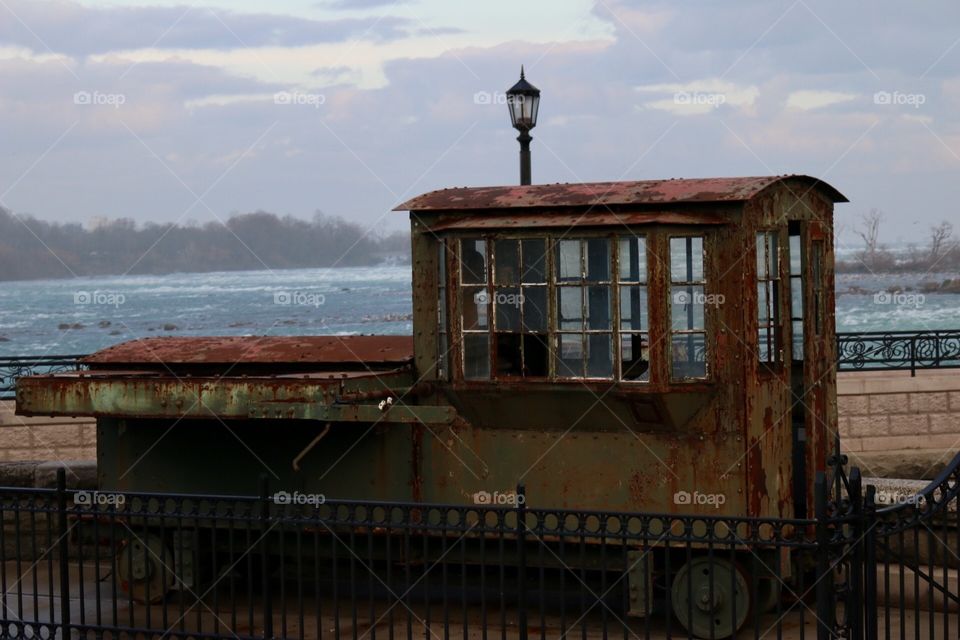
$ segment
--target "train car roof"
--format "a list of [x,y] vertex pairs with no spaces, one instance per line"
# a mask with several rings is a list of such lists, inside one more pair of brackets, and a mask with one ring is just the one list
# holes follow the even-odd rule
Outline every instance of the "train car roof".
[[734,203],[750,200],[774,185],[788,181],[801,182],[811,189],[817,189],[833,202],[849,202],[844,195],[827,183],[806,175],[784,175],[780,176],[704,178],[584,183],[571,183],[517,186],[471,187],[446,188],[420,195],[397,206],[394,211],[472,211],[525,208],[595,207],[623,205],[665,205],[689,203]]
[[247,336],[242,337],[153,337],[126,342],[99,351],[83,359],[84,364],[96,367],[102,365],[114,366],[130,364],[187,365],[223,365],[232,366],[248,363],[279,365],[315,365],[352,363],[366,365],[404,365],[413,359],[413,336]]

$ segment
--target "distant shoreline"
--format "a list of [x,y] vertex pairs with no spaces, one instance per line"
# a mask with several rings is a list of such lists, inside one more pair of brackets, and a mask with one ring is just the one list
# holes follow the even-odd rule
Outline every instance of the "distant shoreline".
[[113,277],[124,274],[157,276],[178,273],[296,269],[300,268],[373,267],[381,263],[409,261],[410,241],[408,232],[383,233],[340,218],[317,214],[310,221],[261,211],[234,216],[222,223],[210,223],[200,226],[169,224],[139,224],[130,219],[103,220],[90,229],[76,224],[54,223],[18,216],[0,208],[0,282],[26,281],[75,277]]
[[[288,271],[312,269],[332,269],[408,267],[412,265],[409,254],[378,255],[375,260],[345,264],[310,264],[252,268],[248,266],[221,267],[198,270],[183,269],[157,270],[153,271],[81,273],[74,276],[66,275],[38,274],[34,277],[9,277],[0,271],[0,282],[30,282],[46,280],[68,280],[82,278],[99,278],[155,276],[160,277],[177,275],[254,272],[273,271]],[[881,277],[886,276],[896,277],[909,276],[935,276],[942,279],[938,283],[947,283],[948,293],[960,293],[960,273],[949,269],[933,272],[919,268],[889,269],[874,271],[862,267],[853,269],[843,268],[838,263],[835,273],[839,276],[853,276],[857,275]],[[943,278],[944,275],[953,275],[955,278]]]
[[329,269],[333,270],[348,269],[361,269],[403,267],[410,266],[411,262],[408,256],[401,256],[388,256],[375,262],[332,265],[311,265],[255,268],[241,267],[232,268],[226,267],[203,270],[177,270],[123,273],[85,273],[74,275],[50,275],[42,274],[35,277],[26,277],[8,278],[0,272],[0,283],[23,283],[49,280],[54,281],[67,281],[77,279],[115,278],[124,277],[161,277],[181,275],[207,275],[217,273],[271,272],[293,271],[315,269]]

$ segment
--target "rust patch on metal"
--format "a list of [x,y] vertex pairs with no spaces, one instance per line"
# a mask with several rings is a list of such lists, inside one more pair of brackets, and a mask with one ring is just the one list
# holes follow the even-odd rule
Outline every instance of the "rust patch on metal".
[[424,427],[420,424],[413,424],[411,427],[411,489],[413,502],[423,502],[423,447]]
[[429,224],[431,231],[476,230],[508,231],[512,229],[545,228],[566,228],[608,226],[669,224],[674,225],[718,225],[727,224],[728,220],[723,216],[718,214],[669,212],[614,212],[604,209],[587,213],[551,212],[531,214],[493,214],[480,217],[446,216]]
[[140,339],[123,343],[97,352],[83,359],[84,364],[100,369],[126,365],[141,368],[192,366],[244,367],[243,365],[269,365],[274,373],[283,373],[283,365],[298,367],[318,365],[369,364],[404,364],[412,362],[414,349],[412,336],[328,336],[272,337],[165,337]]
[[748,496],[749,514],[754,515],[764,513],[762,509],[763,500],[768,497],[767,490],[767,480],[765,471],[763,467],[763,457],[758,438],[752,438],[749,443],[749,447],[747,463],[748,469]]

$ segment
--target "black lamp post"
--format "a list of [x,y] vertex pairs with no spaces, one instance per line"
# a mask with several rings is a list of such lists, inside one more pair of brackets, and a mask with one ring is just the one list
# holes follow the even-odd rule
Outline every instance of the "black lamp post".
[[520,185],[531,185],[531,167],[530,144],[532,140],[529,131],[536,126],[541,91],[525,80],[523,67],[521,67],[521,76],[519,81],[506,92],[508,106],[513,127],[517,129],[520,133],[517,139],[521,144],[520,157]]

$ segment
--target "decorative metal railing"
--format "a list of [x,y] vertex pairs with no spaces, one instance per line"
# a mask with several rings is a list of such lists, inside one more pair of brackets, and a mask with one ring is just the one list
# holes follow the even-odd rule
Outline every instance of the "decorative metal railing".
[[[873,370],[907,370],[914,374],[917,370],[951,368],[960,368],[960,330],[934,330],[928,331],[852,332],[837,334],[838,358],[838,371]],[[53,355],[46,356],[0,357],[0,400],[13,398],[15,393],[15,381],[17,377],[82,369],[82,355]],[[697,353],[702,357],[702,346]]]
[[15,394],[16,379],[25,376],[60,372],[65,371],[77,370],[81,368],[80,359],[85,356],[79,355],[52,355],[48,356],[0,357],[0,399],[12,399]]
[[740,638],[895,639],[956,637],[958,516],[960,455],[927,488],[892,507],[878,507],[875,488],[865,484],[858,469],[852,468],[839,492],[824,472],[816,474],[814,518],[752,518],[733,515],[582,511],[528,506],[529,496],[520,485],[509,505],[474,504],[452,505],[341,500],[320,494],[270,492],[263,478],[259,497],[70,490],[61,468],[55,488],[0,488],[0,636],[19,639],[116,638],[233,640],[475,638]]
[[843,333],[837,334],[838,348],[838,370],[848,370],[909,370],[913,376],[917,370],[951,368],[960,368],[960,330],[934,330],[930,331],[908,331]]

